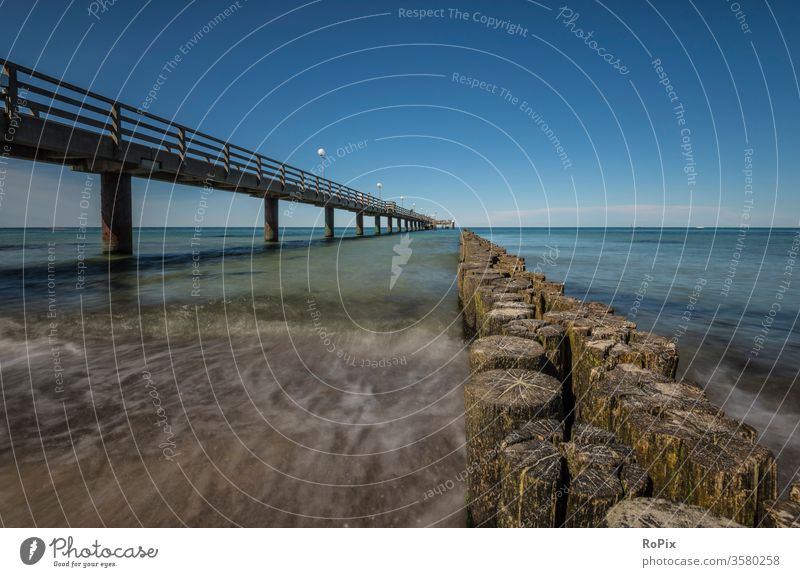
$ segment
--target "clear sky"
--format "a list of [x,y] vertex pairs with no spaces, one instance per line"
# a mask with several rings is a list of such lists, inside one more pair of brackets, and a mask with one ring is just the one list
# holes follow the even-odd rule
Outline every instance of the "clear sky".
[[[316,149],[323,145],[335,160],[325,176],[373,193],[377,181],[384,183],[383,195],[468,226],[739,226],[744,211],[757,226],[797,226],[800,218],[800,89],[794,64],[799,63],[800,3],[793,0],[658,0],[453,2],[319,1],[129,1],[14,1],[0,3],[0,56],[139,106],[162,74],[161,85],[149,110],[308,170],[317,166]],[[1,166],[0,226],[76,226],[85,176],[54,166],[11,160]],[[191,226],[201,189],[134,180],[135,225]],[[207,225],[249,226],[264,222],[260,200],[220,191],[213,194]],[[280,224],[309,227],[319,220],[321,209],[302,206]],[[228,6],[230,15],[208,26]],[[180,54],[178,66],[163,67]],[[752,189],[745,177],[752,164]]]

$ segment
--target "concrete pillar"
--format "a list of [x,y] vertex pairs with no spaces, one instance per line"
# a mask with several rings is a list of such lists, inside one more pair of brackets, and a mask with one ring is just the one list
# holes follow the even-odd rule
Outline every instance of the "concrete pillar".
[[393,231],[393,217],[389,216],[387,218],[387,231],[390,235]]
[[375,226],[374,230],[376,235],[381,235],[381,231],[380,216],[375,215]]
[[325,238],[333,238],[334,234],[334,208],[327,206],[324,208],[325,228]]
[[364,232],[363,227],[363,213],[359,211],[356,215],[356,236],[363,236]]
[[102,233],[104,253],[132,254],[132,178],[130,174],[113,171],[102,173],[101,178],[101,209]]
[[268,196],[264,198],[265,206],[265,215],[264,238],[265,242],[275,242],[279,241],[279,212],[278,199],[269,197]]

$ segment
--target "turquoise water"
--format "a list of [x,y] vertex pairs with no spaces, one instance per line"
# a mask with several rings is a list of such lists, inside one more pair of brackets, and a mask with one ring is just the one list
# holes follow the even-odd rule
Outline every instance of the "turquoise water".
[[800,385],[797,378],[800,367],[800,331],[797,324],[800,311],[800,232],[796,229],[661,229],[655,228],[585,229],[473,229],[480,234],[525,257],[528,270],[540,269],[549,279],[566,282],[566,293],[574,297],[613,304],[615,312],[637,322],[639,327],[674,339],[681,353],[679,372],[704,386],[709,397],[731,415],[756,427],[762,434],[761,442],[770,447],[779,458],[781,480],[785,483],[799,472],[800,462]]
[[10,525],[311,525],[388,526],[465,525],[463,483],[431,500],[425,493],[457,476],[464,466],[461,386],[468,373],[455,284],[459,239],[456,230],[361,238],[339,229],[335,241],[323,241],[320,230],[287,229],[281,246],[265,247],[259,230],[229,229],[147,229],[135,231],[136,257],[108,259],[102,255],[98,230],[88,230],[85,247],[81,230],[0,230],[0,365],[4,413],[10,426],[0,426],[0,520]]
[[[319,229],[286,229],[281,246],[265,247],[259,229],[144,229],[135,231],[136,257],[103,257],[98,230],[0,229],[0,373],[4,424],[0,429],[0,521],[7,525],[274,525],[391,526],[464,525],[464,436],[461,386],[468,373],[455,284],[458,255],[457,229],[355,239],[351,230],[337,230],[337,239],[325,241]],[[779,458],[781,480],[787,483],[800,465],[800,397],[795,386],[800,358],[796,324],[800,303],[800,286],[786,270],[799,238],[794,230],[750,230],[741,238],[737,230],[617,229],[475,229],[526,258],[529,268],[566,283],[569,295],[610,303],[642,327],[676,339],[681,352],[681,372],[704,385],[709,396],[729,413],[755,426]],[[765,316],[769,330],[755,350]]]

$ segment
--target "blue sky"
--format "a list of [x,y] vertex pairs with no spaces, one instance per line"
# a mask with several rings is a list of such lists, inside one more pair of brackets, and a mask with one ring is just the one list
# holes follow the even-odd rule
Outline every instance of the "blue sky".
[[[800,27],[800,7],[794,1],[681,1],[459,2],[454,6],[436,3],[239,1],[230,15],[187,48],[197,33],[233,1],[157,2],[52,2],[4,2],[0,7],[2,18],[1,56],[134,105],[142,103],[167,62],[182,53],[181,63],[168,72],[149,110],[305,169],[315,168],[317,147],[324,146],[336,159],[325,176],[374,193],[376,181],[384,182],[383,195],[468,226],[739,226],[748,199],[752,199],[751,226],[797,226],[800,215],[798,156],[800,91],[793,62],[800,62],[795,31]],[[56,166],[9,160],[3,169],[0,226],[76,226],[85,176]],[[191,226],[201,189],[134,180],[136,225]],[[213,194],[206,225],[251,226],[264,222],[260,200],[220,191]],[[319,208],[300,206],[281,225],[310,227],[321,219]],[[752,149],[752,195],[744,192],[747,149]],[[352,215],[337,213],[337,224],[345,224]],[[433,10],[420,19],[413,10]],[[675,106],[683,106],[682,125]]]

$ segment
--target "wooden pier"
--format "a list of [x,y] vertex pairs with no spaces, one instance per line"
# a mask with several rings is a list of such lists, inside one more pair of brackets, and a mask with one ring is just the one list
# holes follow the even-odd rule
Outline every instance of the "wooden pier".
[[413,231],[436,228],[438,222],[427,216],[375,197],[175,122],[5,60],[0,60],[2,71],[0,81],[3,111],[0,115],[0,131],[3,135],[3,156],[66,165],[74,170],[101,174],[101,209],[104,246],[107,252],[130,254],[133,248],[131,194],[131,181],[134,176],[172,183],[230,191],[264,199],[264,238],[267,243],[279,241],[279,200],[285,200],[318,206],[324,208],[325,236],[332,239],[334,232],[334,209],[356,212],[356,236],[364,236],[364,215],[375,218],[374,235],[381,234],[381,219],[386,218],[387,231]]

